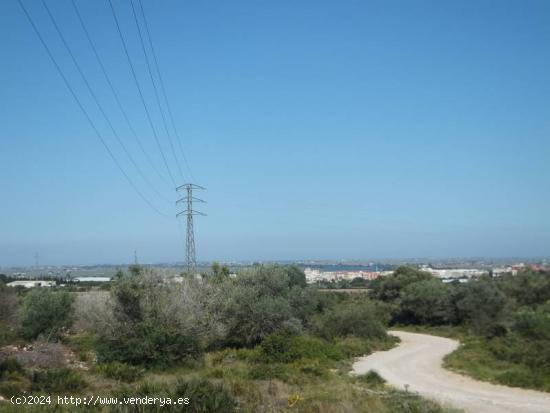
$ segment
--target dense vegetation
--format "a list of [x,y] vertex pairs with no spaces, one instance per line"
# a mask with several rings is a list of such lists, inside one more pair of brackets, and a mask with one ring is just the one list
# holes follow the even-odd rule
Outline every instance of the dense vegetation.
[[322,280],[317,282],[316,284],[319,288],[324,289],[332,290],[345,289],[364,289],[369,287],[370,281],[365,279],[361,277],[357,277],[351,280],[346,279],[332,280]]
[[[413,394],[391,390],[373,373],[360,377],[350,377],[349,370],[353,357],[391,347],[395,340],[386,335],[386,326],[392,316],[392,305],[368,299],[366,295],[329,294],[307,285],[303,272],[296,267],[258,266],[241,271],[234,278],[227,267],[214,265],[211,272],[200,278],[186,276],[170,281],[149,270],[133,266],[128,273],[119,272],[109,289],[70,292],[60,287],[53,289],[14,290],[0,285],[0,301],[2,332],[0,347],[0,394],[5,397],[15,394],[39,394],[189,397],[191,405],[155,407],[104,407],[102,411],[123,412],[149,411],[224,412],[266,412],[290,410],[300,412],[444,412],[442,408]],[[0,406],[4,411],[34,411],[32,406],[21,407],[4,404]],[[37,411],[74,411],[74,407],[40,407]]]
[[464,345],[447,359],[447,366],[461,372],[470,374],[478,378],[509,385],[550,391],[550,273],[525,271],[515,276],[509,275],[497,278],[485,277],[462,284],[457,282],[446,284],[426,273],[409,267],[401,267],[391,276],[378,280],[372,284],[372,297],[391,306],[391,324],[428,328],[433,332],[457,336]]

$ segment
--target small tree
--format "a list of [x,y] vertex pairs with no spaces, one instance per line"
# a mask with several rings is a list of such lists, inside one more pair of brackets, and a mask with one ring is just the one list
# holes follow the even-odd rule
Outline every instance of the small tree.
[[22,312],[22,334],[29,339],[33,339],[42,334],[46,335],[48,339],[55,337],[62,328],[70,327],[72,320],[72,316],[73,297],[67,292],[57,292],[44,288],[32,289],[25,297]]
[[289,303],[285,298],[267,295],[259,296],[257,292],[254,288],[239,288],[234,291],[225,310],[226,319],[225,320],[228,326],[227,340],[230,344],[240,346],[251,346],[261,342],[267,336],[272,333],[281,329],[286,328],[293,330],[300,330],[300,322],[292,316],[291,308]]
[[[286,268],[279,266],[263,266],[259,265],[242,272],[236,279],[229,282],[224,286],[227,292],[227,297],[222,310],[224,323],[227,329],[226,341],[230,344],[240,346],[251,346],[259,343],[269,334],[282,329],[288,329],[296,332],[301,330],[301,322],[295,315],[289,297],[291,290],[298,287],[290,288],[291,282]],[[309,310],[301,309],[305,314]]]
[[470,323],[476,331],[489,337],[504,334],[506,330],[504,323],[506,319],[506,313],[508,302],[507,298],[492,281],[484,279],[470,282],[466,285],[464,296],[456,305],[463,318]]
[[446,285],[439,280],[435,279],[431,279],[414,283],[407,286],[402,292],[401,305],[401,310],[396,319],[401,322],[437,325],[452,323],[455,319],[455,314],[451,299],[451,287]]
[[230,268],[226,265],[221,265],[217,262],[212,263],[212,270],[213,276],[216,281],[220,282],[228,278],[230,273]]
[[128,266],[128,269],[131,275],[135,276],[139,276],[143,271],[143,269],[140,265],[136,264],[135,264]]
[[523,271],[516,276],[506,275],[496,280],[496,283],[505,294],[516,302],[518,306],[534,306],[542,304],[550,300],[550,273],[535,273],[531,271]]
[[116,281],[111,291],[112,309],[111,325],[99,332],[98,359],[105,362],[117,361],[138,365],[168,366],[178,362],[196,360],[202,355],[203,347],[202,339],[205,322],[202,318],[204,306],[201,300],[200,282],[192,285],[190,279],[181,284],[168,284],[159,276],[147,270],[137,275],[126,275]]
[[291,266],[287,267],[286,268],[286,269],[289,279],[290,286],[298,286],[303,288],[307,285],[305,273],[298,267],[294,265]]
[[546,340],[550,346],[550,301],[549,303],[534,310],[527,308],[522,309],[515,314],[513,327],[513,331],[519,334],[523,337],[530,340],[536,339],[541,340]]
[[316,330],[319,335],[327,339],[332,339],[336,337],[340,337],[353,336],[365,338],[386,338],[386,332],[380,316],[380,309],[376,308],[375,304],[369,301],[352,301],[335,305],[318,318],[316,325]]
[[0,282],[6,284],[4,283],[8,283],[10,280],[10,279],[7,275],[0,273]]
[[374,297],[384,301],[393,301],[399,299],[403,290],[409,285],[418,282],[432,279],[433,277],[430,273],[406,266],[401,266],[395,270],[393,274],[389,276],[380,278],[376,280],[372,283],[373,295]]

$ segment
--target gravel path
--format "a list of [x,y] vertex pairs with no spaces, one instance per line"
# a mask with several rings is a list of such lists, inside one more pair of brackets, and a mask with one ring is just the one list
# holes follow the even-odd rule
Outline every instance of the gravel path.
[[400,338],[401,342],[398,346],[388,351],[380,352],[361,358],[353,364],[353,374],[363,374],[371,370],[378,372],[390,384],[400,389],[408,388],[409,390],[451,406],[463,409],[468,412],[475,413],[550,413],[550,393],[540,392],[509,387],[482,382],[445,370],[442,366],[442,358],[456,349],[459,344],[456,340],[428,335],[395,331],[389,333]]

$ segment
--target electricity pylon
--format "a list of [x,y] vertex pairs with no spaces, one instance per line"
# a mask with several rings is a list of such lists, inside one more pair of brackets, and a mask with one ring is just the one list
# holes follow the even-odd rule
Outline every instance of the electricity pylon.
[[187,208],[176,215],[178,217],[185,214],[187,218],[186,253],[186,261],[188,274],[192,274],[196,269],[196,260],[194,234],[193,217],[195,215],[207,216],[205,213],[193,210],[193,202],[205,203],[205,201],[193,196],[193,189],[204,190],[206,188],[190,183],[179,186],[176,189],[177,191],[184,190],[186,191],[186,195],[176,201],[176,204],[185,202]]

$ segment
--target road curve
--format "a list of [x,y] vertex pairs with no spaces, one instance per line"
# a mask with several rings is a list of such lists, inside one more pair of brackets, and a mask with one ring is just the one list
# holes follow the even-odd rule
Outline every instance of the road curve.
[[378,372],[390,384],[401,389],[408,387],[409,390],[451,406],[473,413],[550,413],[550,393],[546,393],[503,386],[477,381],[473,379],[447,370],[442,367],[443,357],[456,349],[459,345],[458,341],[446,338],[414,333],[395,331],[389,333],[400,338],[401,342],[398,346],[388,351],[378,352],[359,359],[353,364],[353,374],[363,374],[371,370]]

